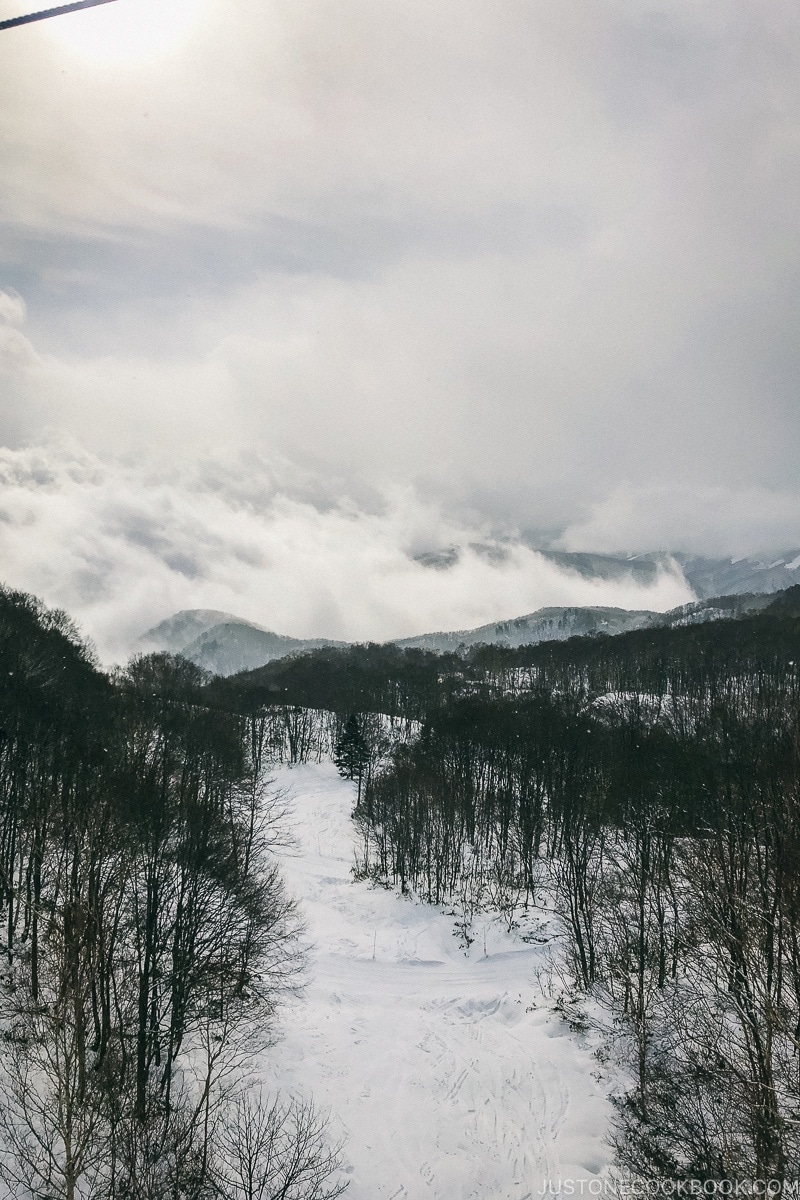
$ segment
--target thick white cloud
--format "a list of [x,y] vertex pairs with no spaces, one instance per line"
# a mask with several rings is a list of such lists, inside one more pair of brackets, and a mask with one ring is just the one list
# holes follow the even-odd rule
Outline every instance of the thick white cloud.
[[[444,628],[464,628],[550,604],[604,604],[665,609],[692,596],[679,573],[662,572],[648,588],[630,578],[594,582],[558,568],[519,541],[492,542],[488,529],[458,524],[408,490],[391,493],[372,512],[346,499],[326,508],[275,489],[266,463],[259,474],[251,461],[249,488],[232,464],[204,464],[192,474],[154,474],[134,465],[104,463],[73,447],[52,445],[0,453],[0,554],[7,583],[33,591],[76,616],[108,660],[126,655],[141,632],[173,611],[187,607],[217,607],[296,636],[329,636],[353,639],[382,639]],[[452,545],[463,548],[457,563],[445,569],[424,565],[413,556]]]
[[[794,201],[800,182],[800,15],[791,0],[603,0],[588,6],[553,0],[386,0],[265,0],[198,0],[184,39],[153,59],[105,66],[68,46],[66,18],[3,34],[0,44],[0,441],[16,450],[67,437],[119,481],[118,463],[128,463],[130,487],[171,477],[170,506],[188,513],[196,506],[201,464],[236,463],[243,494],[257,489],[264,462],[284,503],[338,506],[356,496],[364,530],[386,495],[408,495],[468,537],[549,535],[592,548],[698,549],[721,553],[797,541],[800,225]],[[197,526],[224,541],[228,504]],[[403,554],[402,537],[383,515],[382,534]],[[410,607],[409,626],[438,611]],[[374,630],[396,632],[388,608]],[[518,609],[513,590],[495,615]]]
[[0,323],[13,326],[23,324],[26,316],[26,306],[21,296],[14,292],[0,291]]
[[800,495],[796,492],[752,488],[643,486],[622,485],[590,511],[585,518],[568,527],[560,539],[561,548],[571,551],[647,552],[655,545],[671,544],[691,553],[741,557],[783,552],[798,543],[800,527]]

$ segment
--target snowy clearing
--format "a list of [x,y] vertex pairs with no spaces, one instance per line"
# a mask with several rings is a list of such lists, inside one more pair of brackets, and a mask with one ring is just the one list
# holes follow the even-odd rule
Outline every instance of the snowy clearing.
[[437,909],[352,878],[355,832],[350,820],[354,786],[340,779],[331,763],[280,771],[277,783],[288,790],[298,851],[283,862],[288,885],[300,903],[313,947],[306,993],[282,1012],[280,1041],[269,1053],[266,1078],[270,1085],[312,1096],[318,1108],[330,1110],[333,1135],[346,1138],[345,1157],[351,1179],[348,1200],[524,1200],[537,1194],[548,1180],[590,1179],[605,1175],[612,1155],[605,1141],[612,1111],[596,1059],[546,1005],[536,973],[545,967],[543,947],[527,944],[487,921],[485,954],[483,920],[476,921],[476,939],[467,954],[459,945],[452,918]]

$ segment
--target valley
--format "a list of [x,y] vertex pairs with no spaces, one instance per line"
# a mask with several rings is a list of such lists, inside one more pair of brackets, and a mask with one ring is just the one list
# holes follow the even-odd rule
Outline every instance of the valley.
[[[349,1200],[529,1200],[551,1179],[596,1179],[607,1172],[612,1152],[606,1141],[612,1110],[598,1061],[551,1009],[557,983],[551,977],[548,947],[508,935],[492,914],[474,919],[475,940],[466,952],[454,933],[454,918],[438,908],[352,878],[356,833],[350,818],[355,789],[328,763],[280,769],[275,784],[288,792],[296,849],[283,863],[284,875],[306,921],[310,953],[307,985],[302,998],[282,1013],[279,1040],[263,1062],[267,1084],[313,1094],[317,1106],[331,1110],[331,1135],[345,1138],[344,1159],[350,1170]],[[541,912],[536,929],[542,938],[556,933]]]

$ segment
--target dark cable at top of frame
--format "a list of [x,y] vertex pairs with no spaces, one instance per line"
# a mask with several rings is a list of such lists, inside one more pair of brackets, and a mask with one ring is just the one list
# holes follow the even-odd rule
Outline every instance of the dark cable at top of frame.
[[0,30],[6,29],[30,23],[103,4],[114,2],[114,0],[73,0],[73,2],[49,9],[30,14],[23,15],[0,22]]

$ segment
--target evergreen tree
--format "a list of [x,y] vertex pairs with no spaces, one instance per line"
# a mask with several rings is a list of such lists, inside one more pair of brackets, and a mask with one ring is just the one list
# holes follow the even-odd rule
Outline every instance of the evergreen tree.
[[356,714],[350,714],[335,748],[334,760],[342,777],[358,781],[358,799],[360,803],[363,774],[370,761],[370,749],[361,729],[359,720]]

